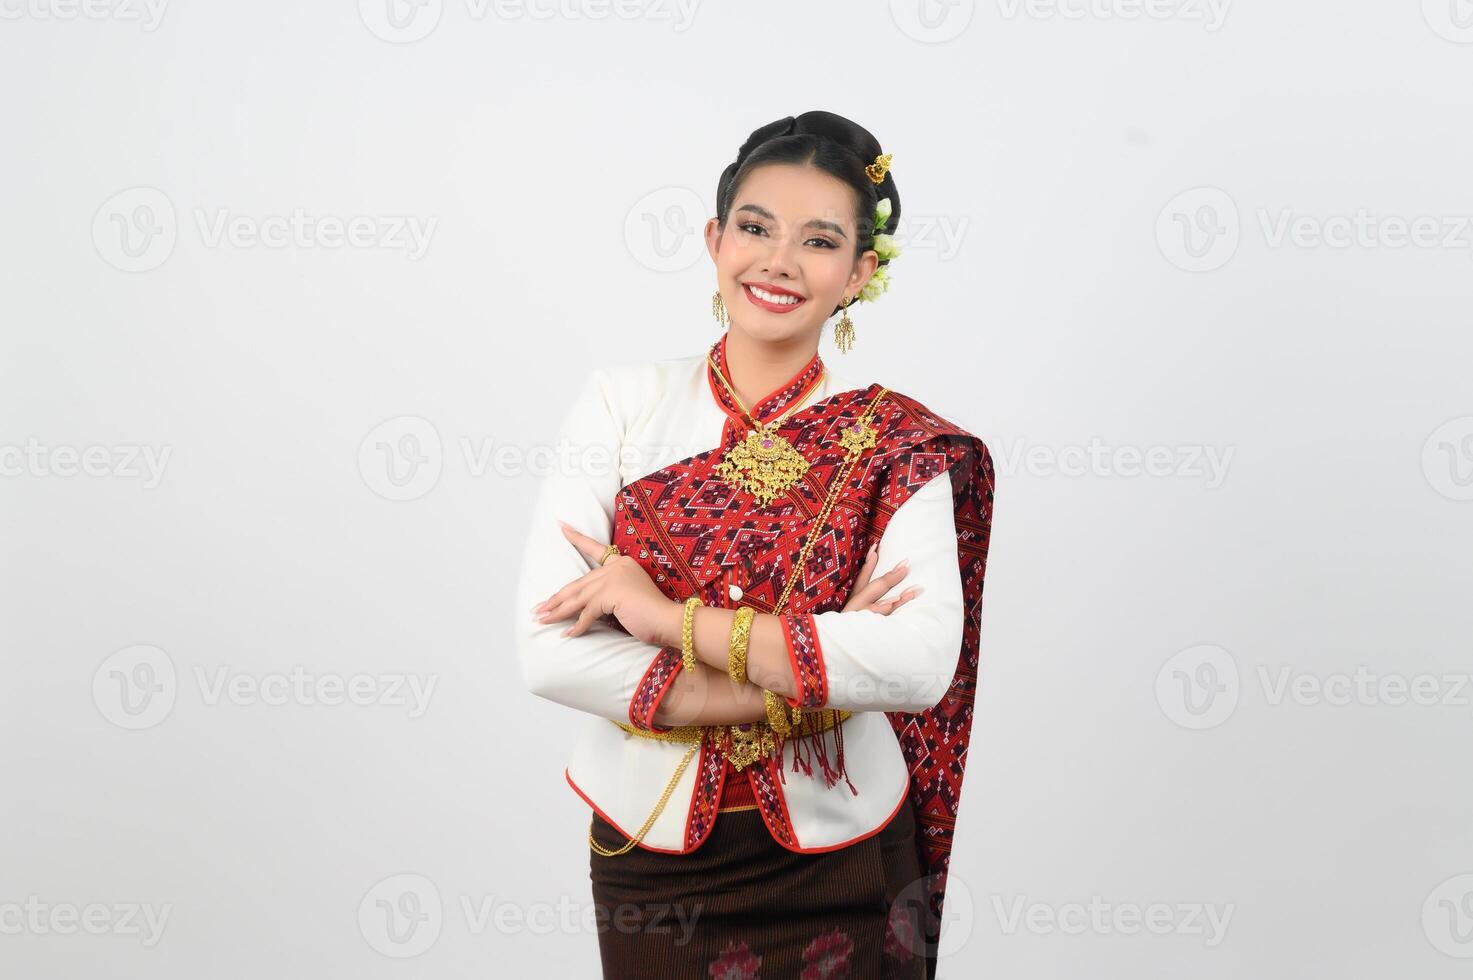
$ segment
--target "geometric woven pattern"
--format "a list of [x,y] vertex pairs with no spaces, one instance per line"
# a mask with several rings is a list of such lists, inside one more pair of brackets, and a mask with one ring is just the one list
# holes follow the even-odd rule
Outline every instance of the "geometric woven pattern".
[[[950,471],[965,617],[955,673],[938,705],[919,713],[886,712],[907,762],[922,870],[929,875],[930,905],[924,939],[936,940],[975,704],[983,585],[993,506],[994,470],[985,443],[904,395],[890,390],[875,408],[876,445],[859,456],[824,527],[813,526],[845,453],[838,437],[878,393],[880,385],[836,394],[790,415],[777,429],[811,465],[796,484],[764,506],[714,472],[725,454],[748,430],[726,388],[707,370],[712,393],[729,411],[721,445],[636,479],[618,491],[612,540],[624,554],[637,558],[668,597],[680,601],[697,594],[707,606],[729,607],[728,582],[740,581],[743,605],[770,614],[809,536],[817,536],[784,609],[784,633],[800,675],[800,699],[820,705],[826,694],[812,614],[843,608],[866,553],[904,501],[945,469]],[[775,838],[791,847],[795,838],[782,795],[780,768],[770,760],[747,768],[760,810]],[[720,779],[702,750],[686,848],[697,846],[710,830],[720,793]],[[675,675],[668,650],[651,666],[631,708],[631,723],[648,728],[658,699]],[[823,365],[816,354],[802,373],[750,410],[761,423],[769,421],[802,396],[818,378]],[[724,371],[724,345],[719,340],[710,351]]]

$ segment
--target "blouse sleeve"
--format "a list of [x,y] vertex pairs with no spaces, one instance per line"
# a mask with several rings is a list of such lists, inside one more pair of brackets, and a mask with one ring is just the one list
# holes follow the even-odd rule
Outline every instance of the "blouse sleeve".
[[944,470],[915,492],[897,509],[880,537],[875,574],[887,572],[902,559],[909,559],[908,573],[886,596],[897,596],[912,586],[922,586],[922,592],[887,616],[870,610],[783,614],[782,628],[799,691],[787,702],[794,707],[919,712],[934,706],[945,695],[957,667],[963,637],[964,611],[950,473]]
[[571,623],[563,621],[542,624],[530,608],[595,567],[565,537],[556,522],[564,520],[577,530],[600,541],[611,541],[614,500],[621,484],[618,464],[623,432],[608,372],[597,368],[590,373],[564,419],[554,449],[552,470],[540,484],[529,521],[514,603],[515,641],[524,682],[532,694],[592,714],[651,729],[654,710],[674,675],[669,668],[680,663],[678,655],[635,638],[599,619],[585,633],[567,638],[559,635]]

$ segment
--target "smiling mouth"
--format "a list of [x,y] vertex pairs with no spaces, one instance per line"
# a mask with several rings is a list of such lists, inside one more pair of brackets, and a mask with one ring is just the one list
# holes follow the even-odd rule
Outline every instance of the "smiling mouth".
[[806,302],[805,298],[793,294],[768,290],[754,285],[743,283],[742,288],[752,302],[762,308],[776,312],[786,312],[796,308]]

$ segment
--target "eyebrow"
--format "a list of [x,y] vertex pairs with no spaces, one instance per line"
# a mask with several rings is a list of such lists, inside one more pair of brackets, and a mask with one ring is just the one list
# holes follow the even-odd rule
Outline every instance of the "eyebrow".
[[[832,222],[820,219],[810,219],[801,227],[808,228],[816,228],[831,231],[847,241],[847,236],[842,227]],[[775,215],[759,205],[753,204],[744,204],[736,209],[737,212],[750,211],[771,221],[776,221]]]

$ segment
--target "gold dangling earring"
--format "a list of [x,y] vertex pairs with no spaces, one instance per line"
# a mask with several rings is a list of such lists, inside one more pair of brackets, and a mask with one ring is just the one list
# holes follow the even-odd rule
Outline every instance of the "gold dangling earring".
[[713,316],[724,327],[729,326],[729,318],[726,312],[721,294],[718,289],[713,295],[711,307]]
[[843,301],[842,308],[843,315],[836,325],[834,334],[835,342],[840,352],[847,354],[853,347],[855,334],[854,325],[848,314],[848,307],[853,300],[848,298]]

